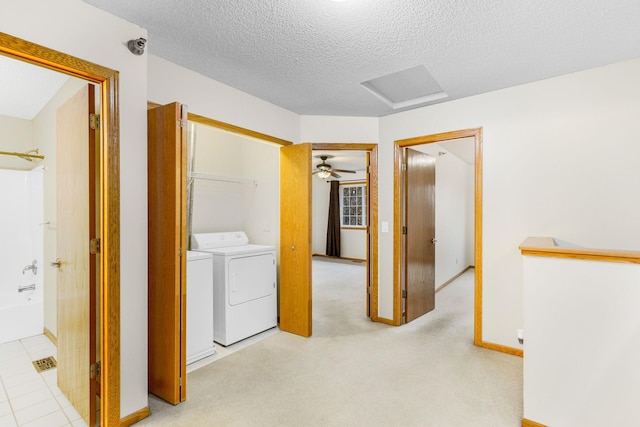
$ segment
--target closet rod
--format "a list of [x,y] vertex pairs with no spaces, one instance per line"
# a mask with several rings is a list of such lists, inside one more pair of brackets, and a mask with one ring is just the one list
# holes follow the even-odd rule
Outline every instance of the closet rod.
[[213,181],[231,182],[238,183],[250,183],[257,187],[257,182],[254,180],[242,178],[231,177],[211,175],[199,173],[188,173],[189,178],[201,179]]
[[[28,161],[34,161],[31,159],[35,158],[40,159],[44,159],[44,155],[34,154],[24,153],[0,151],[0,155],[16,156]],[[35,150],[36,152],[37,154],[37,150]]]

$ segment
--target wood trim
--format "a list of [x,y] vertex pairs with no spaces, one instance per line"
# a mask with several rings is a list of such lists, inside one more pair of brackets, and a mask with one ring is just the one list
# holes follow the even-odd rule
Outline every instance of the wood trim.
[[100,143],[100,226],[101,251],[100,262],[100,343],[102,387],[100,405],[101,426],[118,426],[120,422],[120,221],[119,202],[120,198],[119,149],[119,75],[117,71],[30,42],[4,33],[0,33],[0,53],[14,58],[101,85],[101,111],[102,121]]
[[50,330],[45,327],[43,329],[43,333],[53,344],[57,346],[57,337],[53,335],[53,334]]
[[[189,112],[188,115],[188,120],[197,123],[210,126],[244,136],[274,143],[283,146],[293,145],[293,142],[262,133],[254,131],[238,126]],[[162,105],[149,101],[147,103],[147,108],[150,109]]]
[[401,232],[402,222],[402,175],[401,171],[402,161],[402,152],[403,148],[412,146],[471,137],[475,138],[475,202],[474,206],[475,226],[475,281],[474,304],[474,344],[482,347],[482,285],[483,281],[482,226],[482,163],[482,128],[467,129],[417,137],[395,141],[394,146],[394,274],[393,294],[394,325],[400,325],[402,321],[402,301],[401,296],[402,278],[401,274],[402,254],[402,236]]
[[449,140],[461,139],[469,137],[476,137],[478,133],[483,128],[471,128],[469,129],[461,130],[416,137],[396,141],[396,143],[403,147],[406,147],[418,145],[433,143]]
[[523,418],[522,421],[522,427],[547,427],[546,425],[533,421]]
[[120,426],[124,427],[128,427],[150,416],[151,414],[149,407],[145,407],[125,417],[120,420]]
[[440,291],[450,284],[462,275],[468,270],[474,267],[472,266],[468,266],[461,271],[448,280],[438,287],[437,287],[435,291],[436,293]]
[[329,256],[325,254],[312,254],[312,257],[319,257],[331,259],[341,260],[359,262],[366,262],[366,259],[353,258],[345,257],[341,257]]
[[360,150],[369,152],[369,213],[368,224],[370,235],[369,248],[370,246],[370,255],[368,268],[370,272],[370,281],[369,285],[371,289],[370,298],[370,319],[375,322],[385,323],[386,319],[378,318],[378,303],[379,299],[378,272],[379,265],[378,254],[378,205],[379,201],[378,190],[379,171],[378,158],[378,144],[372,143],[311,143],[312,150]]
[[479,342],[481,343],[473,343],[477,346],[483,348],[500,352],[516,356],[523,357],[524,353],[522,349],[506,346],[499,344],[492,343],[484,341]]
[[608,262],[640,263],[640,251],[629,251],[581,248],[558,246],[554,238],[550,237],[528,237],[519,247],[522,255],[529,256],[534,256],[562,258]]
[[348,226],[350,227],[340,227],[341,230],[349,230],[362,231],[366,231],[367,229],[367,227],[366,226],[358,227],[354,227]]
[[370,151],[377,150],[377,144],[373,143],[311,143],[312,150],[334,150],[338,151],[343,150],[351,150],[355,151],[360,150],[366,150]]
[[403,214],[402,197],[402,173],[403,147],[396,141],[394,145],[394,216],[393,232],[394,234],[393,267],[393,325],[398,326],[402,325],[402,298],[401,294],[402,288],[402,274],[403,270],[402,257],[403,250],[402,233]]
[[[362,185],[366,186],[366,181],[354,180],[352,181],[339,181],[339,185],[342,186],[351,186]],[[328,181],[326,182],[330,182],[332,181]]]
[[380,317],[376,317],[375,319],[372,319],[373,321],[385,324],[392,326],[395,326],[394,323],[395,322],[391,319],[384,318]]
[[482,128],[477,128],[474,133],[475,139],[475,193],[474,222],[475,256],[474,262],[475,274],[474,309],[474,342],[477,346],[482,340],[483,314],[483,211],[483,133]]

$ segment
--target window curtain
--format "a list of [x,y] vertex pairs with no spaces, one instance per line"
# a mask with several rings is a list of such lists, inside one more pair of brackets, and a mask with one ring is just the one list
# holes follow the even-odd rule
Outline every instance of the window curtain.
[[331,256],[340,257],[340,194],[339,181],[330,181],[331,186],[330,190],[329,207],[326,245],[326,255]]

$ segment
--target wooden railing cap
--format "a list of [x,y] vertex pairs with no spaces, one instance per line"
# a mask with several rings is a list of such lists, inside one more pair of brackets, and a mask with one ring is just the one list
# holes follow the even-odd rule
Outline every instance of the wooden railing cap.
[[567,243],[562,242],[557,239],[550,237],[528,237],[519,246],[522,255],[527,256],[536,256],[590,260],[594,261],[640,263],[640,251],[615,250],[583,248]]

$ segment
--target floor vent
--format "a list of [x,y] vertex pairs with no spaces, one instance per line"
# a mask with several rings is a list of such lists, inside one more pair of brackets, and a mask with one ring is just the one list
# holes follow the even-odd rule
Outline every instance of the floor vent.
[[32,362],[37,372],[40,373],[50,369],[56,368],[57,364],[56,359],[52,356],[47,357],[42,359],[36,360]]

